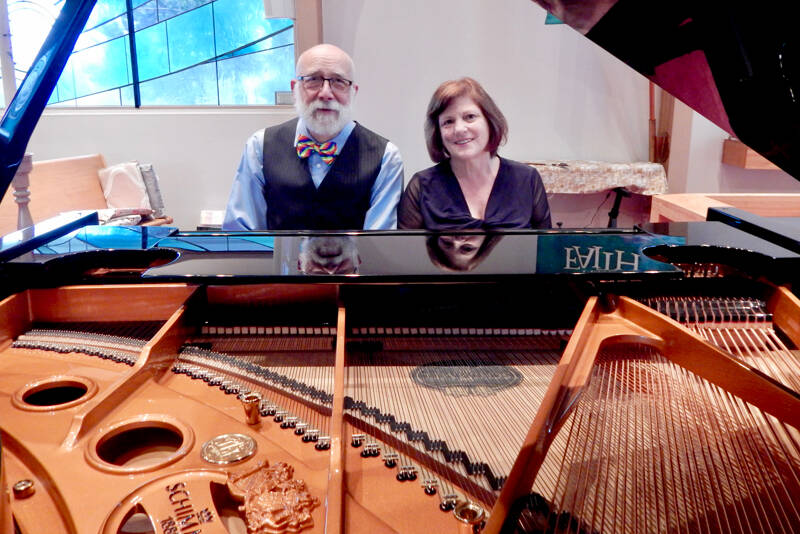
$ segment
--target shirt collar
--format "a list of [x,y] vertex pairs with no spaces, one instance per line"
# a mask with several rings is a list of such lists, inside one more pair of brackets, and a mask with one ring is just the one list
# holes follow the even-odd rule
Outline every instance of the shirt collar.
[[[329,140],[336,143],[336,154],[338,155],[349,136],[352,132],[356,125],[355,121],[350,121],[335,137]],[[313,139],[313,137],[310,133],[303,119],[299,118],[297,122],[294,146],[297,146],[297,140],[300,134]]]

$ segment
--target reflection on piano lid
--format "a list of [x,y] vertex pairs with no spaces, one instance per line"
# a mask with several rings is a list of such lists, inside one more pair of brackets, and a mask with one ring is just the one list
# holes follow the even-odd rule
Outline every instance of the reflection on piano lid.
[[753,214],[739,208],[708,208],[707,221],[719,221],[774,244],[796,252],[800,254],[800,217],[765,217]]
[[0,261],[9,260],[47,244],[59,238],[75,229],[79,229],[86,225],[97,224],[98,220],[96,211],[86,214],[66,214],[51,218],[29,227],[11,233],[0,238]]
[[798,248],[749,233],[746,228],[711,221],[705,222],[648,224],[636,229],[605,229],[564,231],[520,230],[486,234],[471,232],[432,234],[423,232],[277,233],[225,233],[178,232],[164,227],[116,227],[88,226],[39,246],[33,253],[5,262],[2,272],[19,287],[100,282],[114,280],[230,284],[249,282],[314,282],[349,283],[431,281],[472,281],[494,279],[523,280],[533,275],[614,280],[636,279],[645,274],[670,278],[680,277],[695,264],[729,264],[742,273],[761,274],[778,283],[794,280],[800,259]]

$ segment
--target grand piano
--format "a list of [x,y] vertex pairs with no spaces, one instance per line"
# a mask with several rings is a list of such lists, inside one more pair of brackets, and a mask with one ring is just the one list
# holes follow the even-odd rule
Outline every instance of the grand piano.
[[[32,533],[416,533],[797,532],[800,528],[800,303],[795,292],[800,250],[727,216],[709,222],[658,224],[627,229],[512,231],[496,233],[355,232],[189,233],[162,227],[102,227],[91,216],[47,222],[4,237],[0,246],[0,443],[0,533]],[[68,1],[33,70],[2,119],[5,188],[93,2]],[[631,2],[619,1],[586,29],[585,19],[571,19],[569,4],[551,3],[550,10],[610,48],[626,48],[611,24],[626,19]],[[687,5],[662,20],[696,32],[707,14]],[[663,50],[646,62],[640,45],[630,64],[655,77],[655,67],[675,58]],[[764,153],[789,169],[794,161],[786,140],[773,140],[783,148]],[[720,4],[716,14],[736,25],[740,11]],[[737,58],[747,57],[747,38],[736,47]],[[735,129],[734,105],[722,107]],[[701,49],[684,46],[678,60]],[[705,66],[716,76],[718,55]]]

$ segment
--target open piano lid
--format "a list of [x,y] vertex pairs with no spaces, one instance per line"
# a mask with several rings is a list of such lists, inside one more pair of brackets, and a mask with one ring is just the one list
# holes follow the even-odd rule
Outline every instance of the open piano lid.
[[672,0],[668,2],[652,2],[637,0],[534,0],[553,15],[571,26],[633,68],[796,178],[800,178],[800,61],[800,46],[795,25],[800,8],[794,0],[777,0],[762,11],[754,3],[737,0]]
[[[800,109],[800,68],[798,39],[794,27],[797,0],[780,0],[769,4],[769,11],[761,13],[750,3],[724,0],[652,2],[637,0],[534,0],[546,9],[631,66],[688,105],[762,154],[791,175],[800,178],[800,137],[798,133]],[[0,122],[0,198],[4,195],[20,163],[33,131],[96,0],[66,0],[62,10],[33,65]]]
[[97,0],[65,0],[64,5],[50,32],[25,78],[7,107],[0,123],[0,199],[4,196],[20,164],[34,129],[55,87],[77,40]]

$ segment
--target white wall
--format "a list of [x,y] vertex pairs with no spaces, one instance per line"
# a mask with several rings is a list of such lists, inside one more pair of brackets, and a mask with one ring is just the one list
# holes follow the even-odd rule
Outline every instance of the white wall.
[[34,154],[34,161],[92,153],[102,153],[107,163],[112,164],[134,159],[151,163],[158,174],[167,212],[182,229],[194,229],[199,222],[199,214],[201,209],[224,209],[231,183],[247,136],[266,125],[277,124],[294,116],[291,108],[229,108],[225,110],[202,108],[165,109],[149,108],[140,110],[98,109],[80,111],[60,109],[45,112],[27,149]]
[[[468,74],[483,84],[507,116],[510,126],[509,141],[500,154],[513,159],[593,159],[611,161],[641,161],[647,159],[648,81],[566,26],[544,26],[545,11],[529,0],[330,0],[323,2],[324,39],[345,49],[354,57],[360,89],[356,102],[356,119],[390,139],[400,147],[406,164],[406,178],[430,164],[424,145],[422,126],[428,99],[439,82]],[[38,160],[97,152],[103,153],[109,164],[132,159],[153,163],[160,176],[167,209],[181,228],[194,229],[201,209],[223,209],[245,139],[255,130],[293,117],[291,108],[168,109],[133,110],[50,110],[43,116],[28,148]],[[698,149],[689,166],[693,182],[690,190],[710,190],[701,179],[719,175],[719,159]],[[751,180],[724,175],[717,187],[739,187]],[[605,207],[593,200],[585,210],[590,216],[597,208],[601,226]],[[699,141],[708,136],[696,120],[692,136]],[[705,172],[706,155],[714,169]]]
[[[501,154],[516,159],[601,159],[627,162],[647,158],[647,88],[646,81],[566,26],[544,26],[545,12],[531,1],[429,0],[338,0],[324,3],[324,38],[350,52],[356,62],[359,87],[356,117],[367,126],[388,137],[400,147],[406,163],[407,180],[415,171],[430,165],[422,135],[424,112],[431,94],[440,81],[469,74],[483,83],[510,120],[510,138]],[[153,163],[160,177],[168,211],[180,227],[190,229],[198,224],[200,209],[223,209],[245,138],[256,129],[290,118],[291,109],[243,108],[238,109],[52,110],[44,114],[29,146],[37,160],[96,152],[103,153],[109,164],[132,159]]]
[[686,192],[747,193],[752,192],[775,193],[787,192],[792,193],[800,193],[800,182],[785,172],[774,170],[748,170],[721,163],[722,155],[723,141],[728,137],[727,133],[705,118],[695,113],[692,118],[690,160],[688,171]]
[[648,86],[645,79],[567,26],[544,26],[546,12],[530,0],[504,0],[493,2],[482,0],[408,0],[401,2],[386,0],[339,0],[324,3],[324,39],[349,51],[356,62],[359,90],[357,115],[363,123],[394,141],[403,152],[408,179],[413,172],[432,165],[424,146],[423,123],[428,102],[437,85],[446,80],[469,75],[482,83],[509,120],[509,142],[500,154],[515,159],[595,159],[613,161],[638,161],[647,159]]

